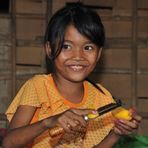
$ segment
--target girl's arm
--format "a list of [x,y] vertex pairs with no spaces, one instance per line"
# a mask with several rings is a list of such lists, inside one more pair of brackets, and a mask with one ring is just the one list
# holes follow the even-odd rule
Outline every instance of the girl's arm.
[[[75,128],[78,127],[84,127],[87,125],[85,119],[84,121],[83,115],[88,115],[86,114],[94,113],[94,110],[91,110],[71,109],[57,115],[53,116],[47,118],[37,122],[33,124],[30,124],[36,110],[36,107],[28,106],[19,106],[9,126],[8,132],[3,141],[3,147],[6,148],[23,147],[32,142],[34,138],[35,138],[41,134],[41,133],[50,128],[52,128],[58,125],[64,129],[64,131],[69,132],[74,132],[73,129],[74,129],[76,133],[78,131],[79,133],[79,128]],[[69,127],[70,125],[70,129]]]
[[[26,145],[31,142],[34,138],[38,136],[44,131],[50,127],[47,127],[46,121],[47,119],[43,120],[33,124],[30,124],[31,121],[36,110],[36,107],[28,106],[19,106],[17,110],[9,126],[7,135],[4,138],[3,143],[3,147],[6,148],[22,147]],[[50,126],[50,119],[49,120],[48,118],[48,122]],[[51,124],[52,126],[52,123]]]
[[117,141],[118,141],[120,137],[121,136],[116,134],[112,131],[107,135],[109,136],[105,137],[105,139],[99,144],[93,147],[94,148],[103,148],[101,147],[106,148],[112,148]]

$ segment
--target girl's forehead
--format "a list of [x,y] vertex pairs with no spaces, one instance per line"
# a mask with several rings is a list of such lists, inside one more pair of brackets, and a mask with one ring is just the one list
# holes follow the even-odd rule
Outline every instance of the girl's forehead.
[[80,33],[76,27],[75,26],[71,24],[72,25],[70,25],[66,28],[64,36],[64,40],[75,40],[82,41],[80,40],[90,41],[87,37]]

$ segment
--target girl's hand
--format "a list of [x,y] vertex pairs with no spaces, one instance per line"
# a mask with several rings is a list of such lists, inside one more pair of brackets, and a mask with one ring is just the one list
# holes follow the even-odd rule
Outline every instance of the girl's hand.
[[86,129],[87,122],[84,119],[84,115],[90,114],[94,114],[98,113],[94,110],[88,109],[70,109],[58,115],[57,116],[56,120],[56,124],[61,127],[67,132],[74,132],[78,131],[81,132],[81,131]]
[[131,109],[130,111],[132,118],[130,121],[121,119],[116,119],[115,121],[115,125],[113,129],[114,133],[118,135],[127,135],[131,134],[134,130],[138,129],[140,123],[142,119],[141,116],[138,115],[135,110]]

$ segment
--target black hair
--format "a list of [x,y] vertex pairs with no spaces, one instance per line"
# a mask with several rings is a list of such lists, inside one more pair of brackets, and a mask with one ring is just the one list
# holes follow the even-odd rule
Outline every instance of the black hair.
[[98,14],[94,11],[89,8],[88,8],[81,3],[80,2],[74,3],[67,5],[55,13],[50,20],[48,24],[45,36],[45,43],[48,42],[50,43],[51,53],[50,57],[51,58],[47,57],[47,60],[55,61],[54,60],[58,55],[60,53],[63,46],[64,40],[65,31],[67,27],[71,24],[75,26],[75,27],[80,33],[86,37],[95,44],[99,47],[105,46],[104,45],[105,38],[105,34],[104,27]]

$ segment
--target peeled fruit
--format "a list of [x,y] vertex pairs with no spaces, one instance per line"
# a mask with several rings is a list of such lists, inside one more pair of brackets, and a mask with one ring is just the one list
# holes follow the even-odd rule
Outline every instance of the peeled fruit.
[[131,113],[129,112],[130,111],[122,107],[120,107],[112,111],[113,116],[118,119],[131,120],[132,118]]
[[92,119],[97,117],[99,115],[97,114],[89,114],[87,115],[89,119]]

